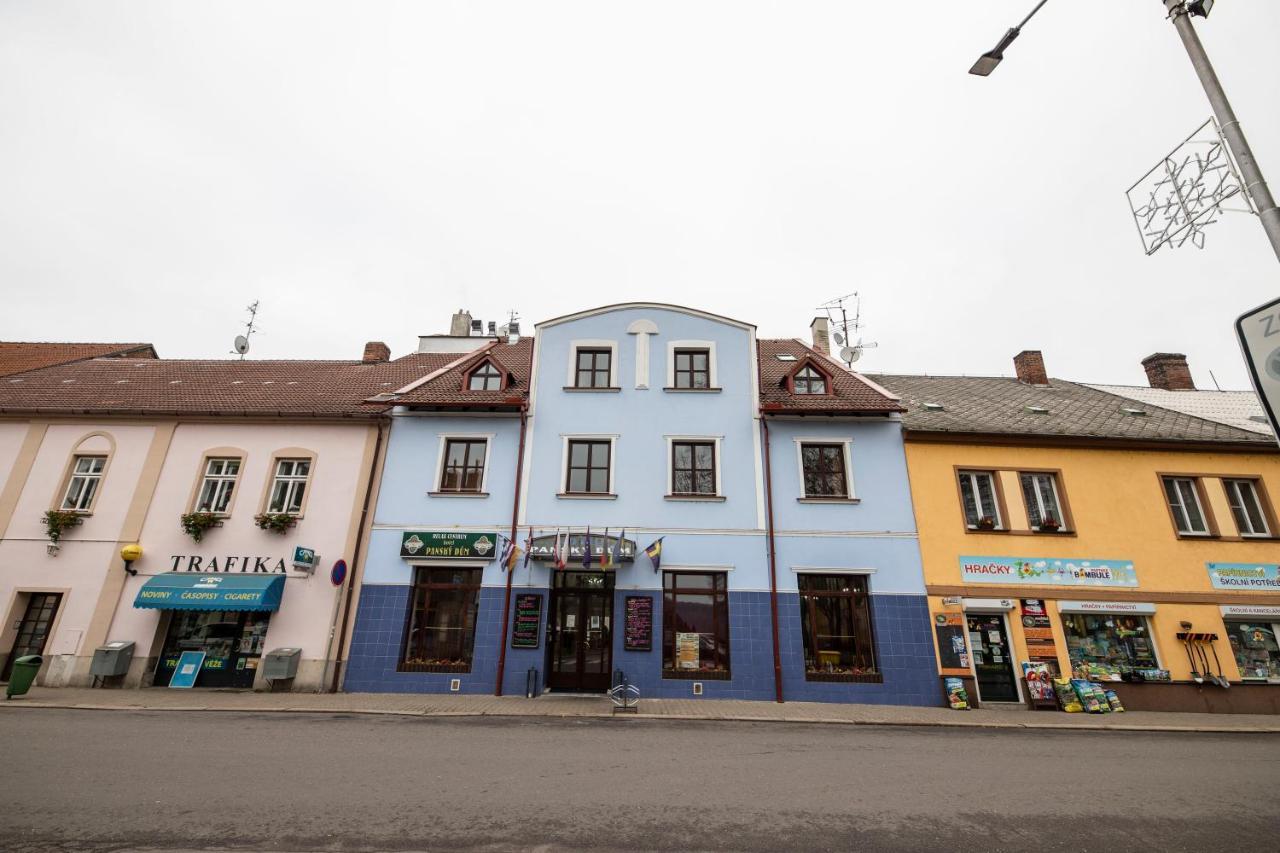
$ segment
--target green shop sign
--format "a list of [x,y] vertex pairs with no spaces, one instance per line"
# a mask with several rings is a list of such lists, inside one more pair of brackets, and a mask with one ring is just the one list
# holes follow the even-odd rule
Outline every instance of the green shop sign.
[[473,533],[442,531],[411,531],[403,533],[400,554],[401,558],[428,559],[465,559],[490,560],[494,558],[497,550],[497,535],[491,532]]

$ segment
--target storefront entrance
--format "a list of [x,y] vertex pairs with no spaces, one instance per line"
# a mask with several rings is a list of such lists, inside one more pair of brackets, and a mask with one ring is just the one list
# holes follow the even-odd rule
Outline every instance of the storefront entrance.
[[612,629],[614,578],[611,572],[555,571],[550,605],[548,687],[553,690],[576,691],[604,691],[610,687],[612,659]]
[[42,655],[61,600],[61,593],[30,593],[26,609],[20,622],[13,647],[0,674],[0,681],[9,681],[14,661],[19,657],[30,655]]
[[974,669],[980,700],[986,702],[1019,702],[1019,695],[1014,668],[1013,655],[1004,616],[998,613],[986,614],[967,613],[966,616]]
[[167,687],[181,655],[184,651],[204,651],[205,657],[195,687],[210,687],[251,688],[259,665],[271,613],[250,611],[209,611],[179,610],[172,613],[161,656],[157,663],[153,686]]

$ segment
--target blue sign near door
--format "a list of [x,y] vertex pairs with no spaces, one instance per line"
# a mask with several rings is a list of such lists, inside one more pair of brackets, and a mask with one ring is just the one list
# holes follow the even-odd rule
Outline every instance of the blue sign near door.
[[172,688],[193,688],[200,672],[206,655],[205,651],[184,651],[180,657],[168,686]]

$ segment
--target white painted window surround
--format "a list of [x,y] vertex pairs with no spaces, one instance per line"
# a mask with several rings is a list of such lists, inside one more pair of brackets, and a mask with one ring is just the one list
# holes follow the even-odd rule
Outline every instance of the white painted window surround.
[[[616,468],[617,455],[616,444],[620,434],[561,434],[562,442],[562,458],[560,468],[560,485],[559,492],[562,496],[568,494],[569,476],[568,464],[569,458],[569,441],[606,441],[610,443],[609,462],[609,485],[610,491],[606,493],[600,493],[598,497],[614,497],[617,493]],[[593,495],[573,495],[577,497],[591,499]]]
[[650,349],[649,336],[659,334],[658,326],[652,321],[647,319],[637,319],[628,326],[627,333],[636,336],[635,349],[635,389],[646,390],[649,386],[649,373]]
[[857,496],[852,467],[852,437],[818,436],[794,437],[798,481],[798,489],[801,498],[809,497],[805,492],[802,447],[808,444],[836,444],[843,445],[845,472],[848,493],[847,500],[856,500]]
[[488,494],[487,481],[494,444],[495,433],[478,433],[448,432],[438,434],[439,442],[435,473],[428,490],[433,496],[460,497],[476,497],[475,493],[442,493],[437,491],[442,481],[446,447],[450,439],[465,440],[483,440],[487,442],[480,491],[482,496]]
[[707,340],[675,340],[667,343],[666,372],[666,388],[673,388],[675,384],[675,350],[680,349],[708,349],[709,375],[709,382],[710,388],[715,389],[720,387],[718,379],[716,342]]
[[618,388],[618,342],[614,340],[596,339],[578,339],[570,341],[565,387],[573,388],[576,384],[577,353],[579,349],[608,349],[610,353],[609,387]]

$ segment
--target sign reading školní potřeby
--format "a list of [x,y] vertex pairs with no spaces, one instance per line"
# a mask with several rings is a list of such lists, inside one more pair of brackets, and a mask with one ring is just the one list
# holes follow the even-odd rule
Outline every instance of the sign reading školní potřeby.
[[963,580],[968,583],[1109,587],[1138,587],[1138,582],[1133,562],[1124,560],[1036,558],[961,556],[959,560]]
[[1223,589],[1258,590],[1280,591],[1280,565],[1276,564],[1211,562],[1206,564],[1213,588]]
[[432,559],[466,559],[489,560],[493,559],[497,550],[497,535],[492,532],[470,533],[450,531],[411,531],[403,533],[400,554],[401,558]]

